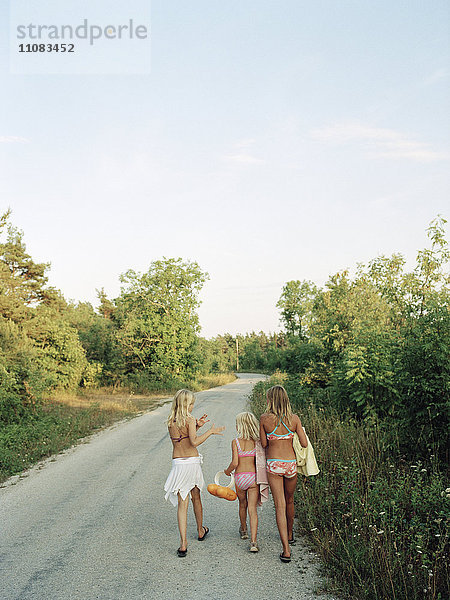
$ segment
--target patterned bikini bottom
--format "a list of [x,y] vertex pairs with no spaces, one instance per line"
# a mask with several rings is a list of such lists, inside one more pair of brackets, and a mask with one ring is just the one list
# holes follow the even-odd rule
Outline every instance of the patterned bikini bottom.
[[296,459],[289,460],[275,459],[266,459],[266,468],[269,473],[283,476],[287,478],[294,478],[297,474],[297,463]]

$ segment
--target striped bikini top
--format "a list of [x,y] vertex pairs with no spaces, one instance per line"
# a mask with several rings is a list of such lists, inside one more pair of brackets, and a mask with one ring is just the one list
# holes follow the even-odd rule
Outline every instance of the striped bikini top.
[[[285,440],[292,439],[294,436],[294,432],[291,431],[284,422],[282,419],[280,424],[280,421],[275,427],[271,433],[267,433],[266,436],[267,440],[271,441],[272,440]],[[276,429],[281,425],[279,424],[285,425],[283,426],[287,429],[287,433],[283,434],[277,434],[275,433]]]
[[242,451],[238,438],[235,438],[238,450],[238,456],[241,457],[251,457],[256,456],[256,446],[250,451]]

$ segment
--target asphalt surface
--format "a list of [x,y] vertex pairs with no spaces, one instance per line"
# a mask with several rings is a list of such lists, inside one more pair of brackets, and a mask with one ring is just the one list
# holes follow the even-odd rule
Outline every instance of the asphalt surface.
[[[188,555],[182,560],[175,555],[179,542],[175,508],[164,500],[163,486],[171,466],[171,445],[164,422],[170,408],[166,405],[154,411],[116,425],[90,437],[87,441],[33,468],[22,477],[11,478],[0,490],[0,599],[5,600],[92,600],[182,599],[209,600],[215,598],[272,600],[277,598],[303,600],[332,599],[317,593],[321,586],[318,560],[299,539],[293,550],[293,561],[283,565],[278,558],[281,548],[271,499],[261,508],[259,534],[260,553],[248,553],[248,541],[239,540],[238,503],[216,498],[203,491],[204,523],[210,527],[210,533],[203,542],[198,542],[193,511],[190,505],[188,519]],[[224,436],[212,436],[199,449],[204,457],[203,471],[206,483],[213,482],[214,474],[229,465],[231,440],[235,435],[235,415],[245,409],[247,396],[261,376],[248,374],[228,385],[198,393],[193,415],[200,416],[205,411],[216,424],[226,426]]]

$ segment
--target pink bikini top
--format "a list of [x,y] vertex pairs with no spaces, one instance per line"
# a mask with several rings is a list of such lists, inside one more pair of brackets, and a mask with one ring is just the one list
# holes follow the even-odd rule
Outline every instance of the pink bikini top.
[[280,423],[277,424],[271,433],[266,434],[266,436],[267,440],[271,441],[272,440],[285,440],[292,439],[294,436],[294,432],[291,431],[283,421],[284,420],[281,420],[281,424],[287,429],[287,433],[283,434],[278,434],[274,433],[276,430],[280,425]]
[[238,451],[238,456],[241,457],[252,457],[256,456],[256,445],[255,448],[253,450],[249,451],[242,451],[238,438],[235,439],[237,445]]

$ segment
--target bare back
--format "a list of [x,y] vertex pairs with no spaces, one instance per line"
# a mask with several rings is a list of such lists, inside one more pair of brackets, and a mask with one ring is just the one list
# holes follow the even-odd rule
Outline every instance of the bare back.
[[198,451],[196,447],[191,444],[188,429],[188,423],[183,427],[179,428],[174,424],[170,425],[168,428],[169,433],[173,446],[172,458],[180,458],[198,456]]
[[245,455],[255,451],[256,443],[252,440],[240,438],[238,440],[241,454],[235,440],[233,440],[233,453],[236,449],[236,453],[238,458],[238,465],[235,470],[236,473],[241,472],[251,472],[256,471],[255,455],[251,456]]
[[266,454],[267,458],[285,459],[286,460],[295,459],[295,453],[293,447],[293,441],[294,433],[298,434],[301,444],[306,447],[307,443],[305,435],[299,417],[294,414],[289,422],[285,419],[278,422],[276,416],[271,413],[266,413],[261,416],[260,423],[260,431],[261,443],[266,449]]

